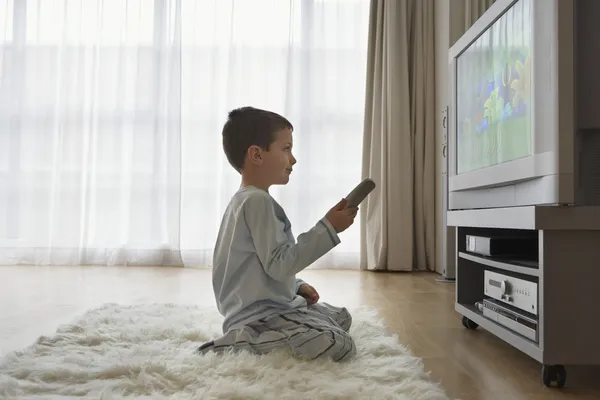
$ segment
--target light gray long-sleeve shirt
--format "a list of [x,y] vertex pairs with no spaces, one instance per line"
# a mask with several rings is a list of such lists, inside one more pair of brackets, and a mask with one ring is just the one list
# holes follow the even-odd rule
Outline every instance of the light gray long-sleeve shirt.
[[306,300],[297,294],[298,287],[304,282],[296,278],[296,274],[310,265],[340,243],[339,237],[329,222],[324,218],[308,231],[299,235],[296,242],[291,229],[291,224],[282,207],[265,191],[251,186],[247,186],[240,189],[232,198],[224,214],[214,250],[212,276],[214,292],[219,312],[225,317],[223,324],[223,332],[237,328],[276,312],[306,307]]

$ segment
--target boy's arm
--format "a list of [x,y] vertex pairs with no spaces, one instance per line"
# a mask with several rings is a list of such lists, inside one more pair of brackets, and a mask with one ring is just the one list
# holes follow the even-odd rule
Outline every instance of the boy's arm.
[[247,197],[244,206],[244,217],[249,228],[256,251],[266,273],[275,280],[282,281],[294,275],[310,265],[341,242],[339,237],[329,222],[324,218],[308,231],[299,235],[295,244],[287,242],[282,244],[277,243],[277,231],[281,229],[275,213],[273,202],[267,195],[260,194]]

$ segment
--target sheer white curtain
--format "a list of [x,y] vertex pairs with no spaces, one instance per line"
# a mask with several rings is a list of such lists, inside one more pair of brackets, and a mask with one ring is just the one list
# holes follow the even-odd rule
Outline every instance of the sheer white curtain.
[[[240,181],[222,154],[220,130],[229,109],[245,105],[271,109],[288,117],[295,126],[295,151],[299,162],[289,185],[274,189],[273,194],[287,210],[296,235],[309,228],[360,180],[369,0],[357,0],[0,0],[0,264],[71,265],[75,264],[182,265],[210,265],[212,250],[223,210]],[[359,267],[360,230],[357,224],[343,234],[343,243],[314,267]]]

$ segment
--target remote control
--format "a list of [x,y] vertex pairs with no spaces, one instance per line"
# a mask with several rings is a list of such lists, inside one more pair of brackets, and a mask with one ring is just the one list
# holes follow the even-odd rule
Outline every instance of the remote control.
[[347,207],[356,207],[369,195],[371,191],[373,191],[376,186],[373,180],[369,178],[366,178],[353,189],[345,198],[348,202]]

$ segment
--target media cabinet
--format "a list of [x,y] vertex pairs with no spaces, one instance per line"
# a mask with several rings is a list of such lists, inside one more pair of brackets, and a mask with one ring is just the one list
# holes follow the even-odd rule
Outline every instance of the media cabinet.
[[[547,386],[564,387],[566,380],[566,365],[600,365],[600,207],[556,206],[528,206],[519,207],[447,211],[447,225],[456,229],[456,297],[455,310],[463,316],[463,325],[469,329],[483,328],[542,364],[542,381]],[[476,304],[484,299],[485,270],[537,283],[537,340],[530,339],[484,316]],[[489,257],[467,251],[467,235],[502,237],[513,237],[537,241],[537,251],[535,256],[524,260]]]

